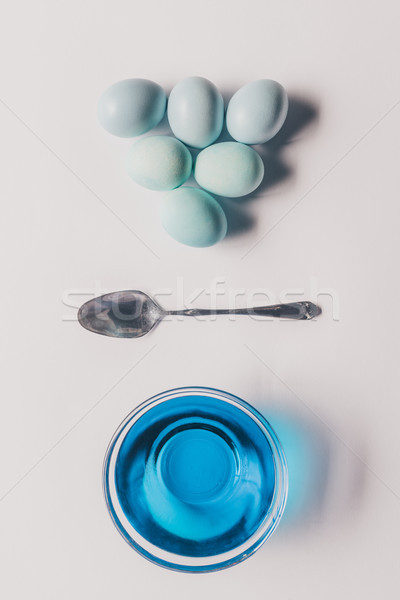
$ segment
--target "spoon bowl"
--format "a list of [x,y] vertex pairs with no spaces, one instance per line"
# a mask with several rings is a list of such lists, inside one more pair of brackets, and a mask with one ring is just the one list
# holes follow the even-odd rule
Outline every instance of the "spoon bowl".
[[78,319],[80,324],[89,331],[103,335],[122,338],[135,338],[140,337],[150,332],[166,314],[157,303],[144,293],[140,291],[133,290],[109,293],[91,300],[81,306],[78,313]]

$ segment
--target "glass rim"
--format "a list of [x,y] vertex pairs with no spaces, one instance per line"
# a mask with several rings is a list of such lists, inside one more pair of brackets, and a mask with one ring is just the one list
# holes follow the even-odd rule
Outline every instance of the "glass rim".
[[[151,562],[168,569],[184,572],[209,572],[228,568],[248,558],[272,535],[282,516],[286,502],[288,490],[288,476],[286,458],[278,437],[269,422],[256,408],[233,394],[214,388],[199,386],[190,386],[170,389],[155,395],[139,404],[128,414],[115,431],[107,448],[103,465],[103,488],[107,509],[114,524],[122,537],[139,554]],[[254,533],[246,541],[226,552],[220,554],[200,557],[186,556],[165,550],[157,546],[139,534],[126,517],[119,502],[115,481],[115,468],[119,450],[127,434],[135,423],[154,406],[179,397],[190,396],[208,396],[231,404],[249,416],[261,429],[271,448],[275,470],[275,482],[273,496],[267,512]]]

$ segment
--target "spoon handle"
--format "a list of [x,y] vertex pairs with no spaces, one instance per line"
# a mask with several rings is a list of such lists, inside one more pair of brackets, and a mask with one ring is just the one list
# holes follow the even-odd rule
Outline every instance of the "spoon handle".
[[238,315],[259,316],[285,318],[299,320],[309,320],[320,314],[321,310],[314,304],[308,301],[299,302],[273,305],[269,306],[235,309],[187,309],[175,311],[168,311],[167,315],[186,316],[199,316],[231,314]]

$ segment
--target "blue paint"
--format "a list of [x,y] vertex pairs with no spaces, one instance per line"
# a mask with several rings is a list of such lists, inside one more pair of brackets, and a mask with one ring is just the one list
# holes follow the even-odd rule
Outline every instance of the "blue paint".
[[[152,406],[124,431],[124,439],[119,449],[115,465],[114,482],[119,505],[128,522],[138,534],[162,550],[184,557],[192,557],[201,564],[201,557],[213,557],[234,550],[249,540],[275,508],[277,474],[283,463],[278,464],[279,456],[257,421],[237,404],[227,402],[221,398],[189,393]],[[119,529],[121,524],[112,510],[112,515]],[[284,485],[283,503],[278,510],[283,510],[286,489]],[[127,539],[140,551],[154,561],[132,541]],[[198,566],[187,570],[203,570]]]

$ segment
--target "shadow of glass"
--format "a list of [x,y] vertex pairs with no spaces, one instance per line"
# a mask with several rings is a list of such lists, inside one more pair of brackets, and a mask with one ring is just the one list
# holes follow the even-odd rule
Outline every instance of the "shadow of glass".
[[324,522],[342,522],[346,519],[353,519],[358,512],[365,496],[367,471],[362,461],[324,425],[311,414],[310,418],[279,409],[273,408],[267,411],[262,411],[276,432],[282,444],[287,460],[289,481],[287,503],[279,528],[280,534],[292,535],[296,532],[304,533],[313,530]]
[[286,413],[280,412],[273,412],[268,414],[268,418],[277,434],[283,446],[287,461],[289,478],[289,486],[287,502],[281,525],[291,526],[313,519],[318,520],[323,512],[329,478],[331,458],[330,440],[327,434],[318,427],[303,418],[293,417]]

